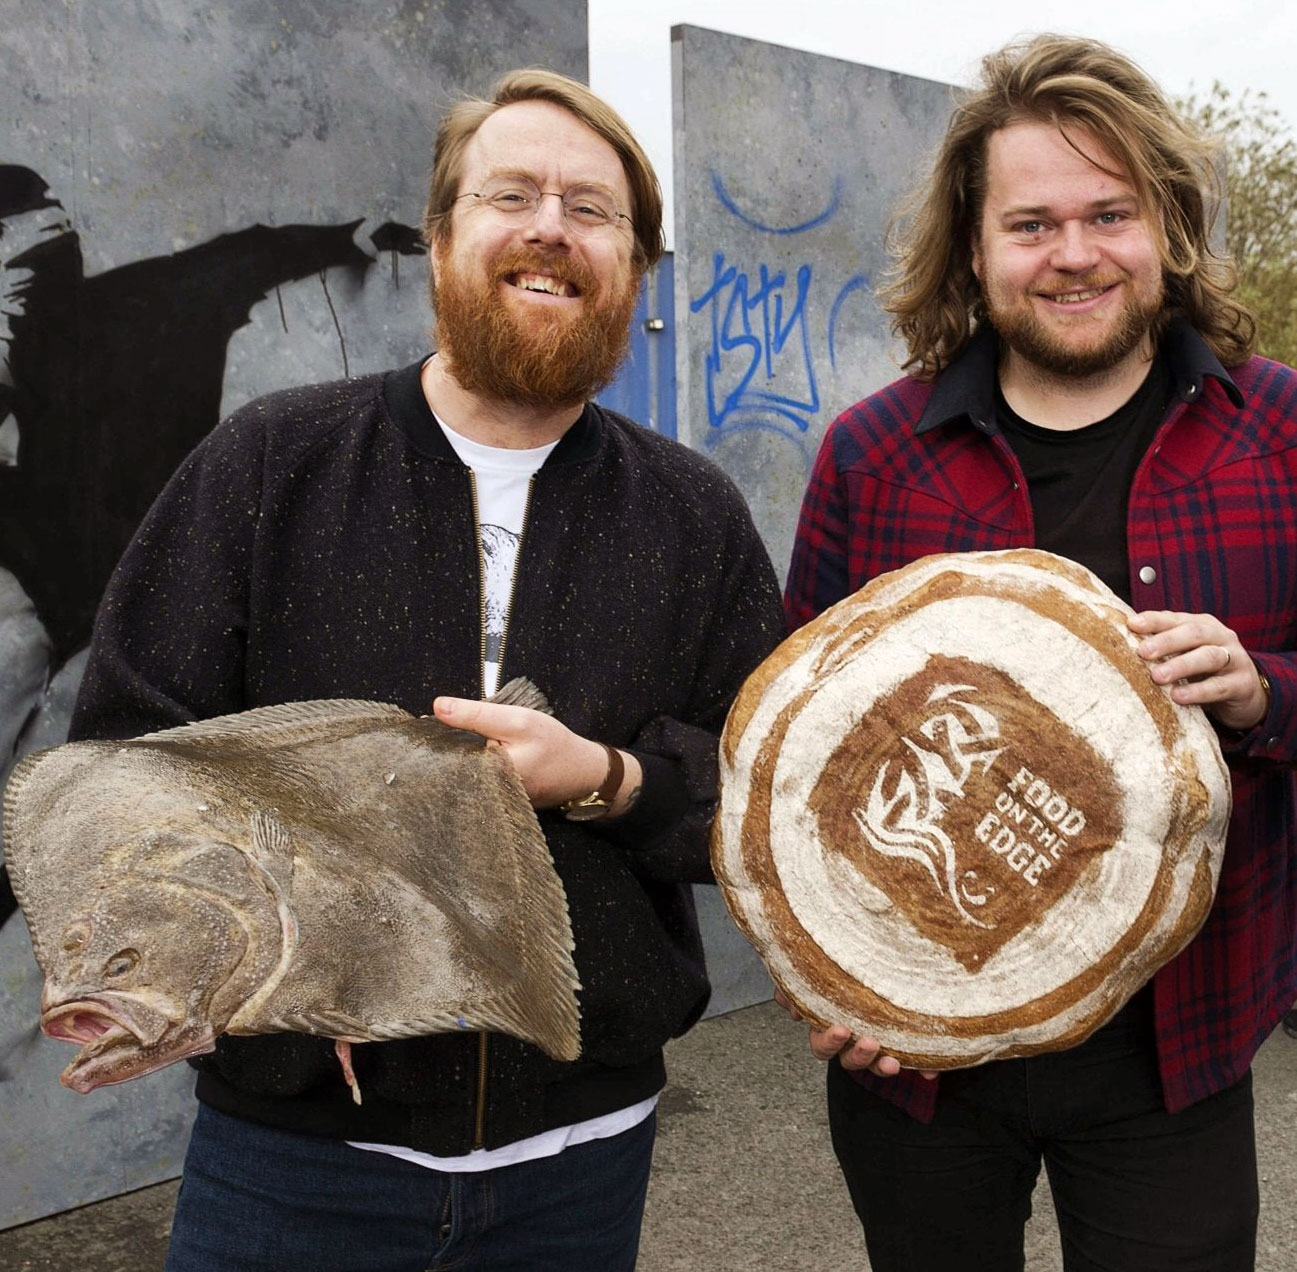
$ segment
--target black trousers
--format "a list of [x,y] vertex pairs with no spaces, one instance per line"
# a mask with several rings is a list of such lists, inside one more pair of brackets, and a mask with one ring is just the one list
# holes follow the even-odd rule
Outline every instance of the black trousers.
[[1164,1109],[1146,1001],[1138,998],[1112,1022],[1072,1050],[943,1074],[934,1122],[924,1125],[851,1080],[836,1061],[828,1066],[828,1107],[834,1149],[862,1224],[873,1272],[1020,1272],[1024,1267],[1023,1234],[1041,1161],[1047,1166],[1067,1272],[1253,1272],[1258,1196],[1250,1073],[1236,1085],[1173,1116]]

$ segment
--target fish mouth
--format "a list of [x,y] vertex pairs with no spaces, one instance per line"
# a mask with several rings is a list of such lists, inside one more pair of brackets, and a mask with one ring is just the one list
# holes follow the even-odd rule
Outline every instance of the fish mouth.
[[57,1040],[88,1044],[113,1031],[120,1034],[129,1033],[121,1023],[101,1009],[84,1004],[73,1004],[57,1013],[42,1018],[41,1029],[48,1037]]
[[145,1046],[156,1044],[172,1025],[173,1017],[135,995],[108,992],[80,997],[46,1007],[41,1015],[41,1028],[50,1038],[81,1043],[91,1043],[114,1030],[128,1033]]
[[[214,1050],[215,1039],[210,1025],[176,1027],[159,1013],[138,1002],[125,1004],[88,998],[64,1003],[47,1010],[41,1017],[41,1028],[49,1038],[83,1044],[82,1049],[60,1075],[61,1084],[82,1094],[148,1074],[187,1058]],[[154,1016],[162,1021],[162,1029],[155,1029]]]

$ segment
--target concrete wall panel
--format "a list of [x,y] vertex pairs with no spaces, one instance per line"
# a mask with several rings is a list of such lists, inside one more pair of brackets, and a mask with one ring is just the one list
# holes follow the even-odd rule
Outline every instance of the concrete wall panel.
[[925,165],[953,104],[949,85],[688,26],[673,30],[677,352],[680,437],[720,462],[745,492],[781,577],[786,568],[797,514],[809,469],[826,425],[841,409],[899,375],[888,325],[872,294],[887,263],[882,240],[891,213]]

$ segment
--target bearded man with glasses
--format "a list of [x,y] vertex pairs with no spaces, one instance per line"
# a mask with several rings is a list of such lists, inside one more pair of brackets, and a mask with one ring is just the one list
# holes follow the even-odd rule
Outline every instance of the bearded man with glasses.
[[[198,447],[162,495],[118,567],[101,612],[71,736],[128,736],[277,702],[329,698],[378,699],[480,734],[510,754],[536,809],[569,904],[580,983],[582,1056],[563,1063],[510,1036],[467,1032],[354,1047],[352,1057],[364,1104],[354,1103],[329,1040],[292,1034],[223,1039],[197,1063],[199,1104],[166,1265],[172,1271],[304,1268],[317,1272],[634,1268],[663,1072],[662,1044],[697,1021],[709,995],[689,883],[711,880],[706,843],[715,796],[717,736],[737,687],[783,634],[777,582],[740,495],[710,462],[590,402],[624,357],[638,282],[661,253],[661,191],[644,154],[620,118],[582,85],[543,70],[507,75],[491,99],[457,104],[439,128],[424,233],[430,248],[437,354],[403,370],[272,395],[240,410]],[[546,694],[554,714],[484,700],[513,677],[528,676]]]

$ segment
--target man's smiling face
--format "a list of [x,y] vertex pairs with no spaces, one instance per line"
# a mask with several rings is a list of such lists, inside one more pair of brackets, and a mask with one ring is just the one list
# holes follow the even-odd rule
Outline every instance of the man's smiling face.
[[1092,135],[1079,128],[1068,129],[1072,144],[1054,124],[1021,121],[993,133],[987,143],[987,188],[972,260],[991,322],[1008,348],[1010,355],[1053,375],[1084,376],[1110,370],[1127,361],[1150,357],[1149,332],[1165,301],[1156,227],[1116,163]]
[[620,158],[606,141],[566,110],[548,101],[524,101],[500,108],[484,122],[465,148],[460,196],[490,188],[510,179],[523,179],[545,193],[533,215],[509,218],[480,200],[462,197],[452,212],[448,232],[432,246],[438,349],[460,387],[497,399],[544,407],[579,403],[610,381],[625,351],[639,281],[632,266],[633,231],[622,218],[592,233],[577,233],[566,221],[561,199],[547,196],[584,185],[606,191],[617,208],[632,215],[629,188]]

